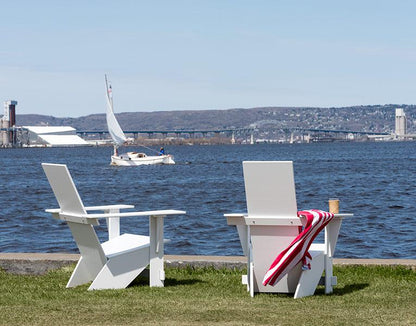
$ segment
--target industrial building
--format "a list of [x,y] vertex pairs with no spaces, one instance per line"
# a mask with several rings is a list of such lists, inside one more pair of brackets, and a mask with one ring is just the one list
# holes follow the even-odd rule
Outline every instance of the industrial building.
[[9,147],[13,144],[17,143],[16,137],[16,133],[14,133],[12,128],[14,128],[16,123],[16,109],[17,101],[6,101],[4,104],[4,114],[0,121],[2,147]]
[[85,146],[90,144],[76,134],[76,130],[72,127],[68,126],[26,126],[20,127],[16,126],[16,109],[17,101],[6,101],[4,104],[4,115],[0,120],[1,134],[0,141],[2,147],[62,147]]
[[406,136],[407,132],[407,124],[406,115],[403,108],[397,108],[395,112],[395,135],[398,137],[402,137]]

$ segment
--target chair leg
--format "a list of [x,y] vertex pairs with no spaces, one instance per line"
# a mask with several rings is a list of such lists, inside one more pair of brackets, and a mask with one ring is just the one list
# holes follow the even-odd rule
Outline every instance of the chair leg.
[[329,294],[333,292],[333,286],[337,285],[337,277],[333,275],[333,258],[326,255],[325,258],[325,294]]
[[133,252],[117,256],[110,258],[94,280],[88,290],[111,289],[121,289],[126,287],[146,268],[149,263],[149,248],[142,248],[144,249],[137,250]]
[[294,296],[294,298],[301,298],[307,296],[313,295],[320,280],[324,270],[324,256],[325,256],[323,252],[315,253],[311,252],[312,256],[311,269],[309,270],[302,271]]
[[250,276],[248,282],[249,280],[249,288],[250,296],[253,297],[254,297],[255,290],[254,289],[254,266],[253,262],[250,262],[249,269],[249,274]]
[[87,260],[82,257],[81,257],[78,262],[66,286],[67,288],[74,287],[87,283],[93,280],[98,272],[95,273],[95,275],[92,275],[93,272],[88,268],[88,264]]
[[[253,298],[254,294],[254,279],[253,281],[254,267],[252,253],[252,246],[250,242],[248,242],[247,247],[248,256],[247,263],[247,284],[246,282],[247,288],[247,292],[250,292],[250,294]],[[249,233],[249,229],[248,227],[248,231]]]
[[149,283],[150,287],[163,287],[165,278],[164,267],[164,234],[163,230],[164,216],[149,216],[149,227],[150,247],[149,252],[150,276]]

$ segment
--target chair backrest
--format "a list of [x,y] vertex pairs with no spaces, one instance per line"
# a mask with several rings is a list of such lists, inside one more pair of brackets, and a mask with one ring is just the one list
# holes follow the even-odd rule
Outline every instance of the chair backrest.
[[256,217],[297,217],[297,208],[295,186],[293,168],[293,161],[243,161],[243,168],[247,207],[249,216]]
[[42,166],[54,193],[59,205],[62,212],[72,213],[79,214],[86,214],[84,206],[68,169],[66,165],[60,164],[42,163]]

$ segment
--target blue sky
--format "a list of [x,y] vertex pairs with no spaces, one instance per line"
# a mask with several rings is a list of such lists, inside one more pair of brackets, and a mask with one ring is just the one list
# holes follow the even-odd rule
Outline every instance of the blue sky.
[[0,23],[0,102],[12,99],[18,101],[17,114],[35,113],[65,117],[75,117],[105,112],[104,74],[108,74],[112,83],[116,112],[243,108],[266,106],[310,106],[333,107],[374,104],[416,104],[416,1],[351,0],[345,1],[269,1],[265,0],[147,1],[82,1],[78,0],[30,1],[0,1],[2,16]]

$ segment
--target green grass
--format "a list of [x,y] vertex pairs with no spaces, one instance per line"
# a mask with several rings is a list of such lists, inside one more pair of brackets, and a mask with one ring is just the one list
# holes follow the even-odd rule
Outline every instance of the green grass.
[[335,267],[335,273],[338,277],[338,283],[332,295],[324,295],[322,286],[318,288],[314,296],[295,300],[288,295],[258,294],[252,299],[241,284],[241,271],[207,269],[166,269],[165,288],[149,288],[144,279],[137,279],[129,288],[121,290],[86,291],[87,285],[71,289],[64,288],[73,268],[65,268],[40,276],[21,276],[0,272],[0,325],[167,325],[192,325],[196,324],[211,325],[358,325],[416,325],[416,272],[402,267]]

